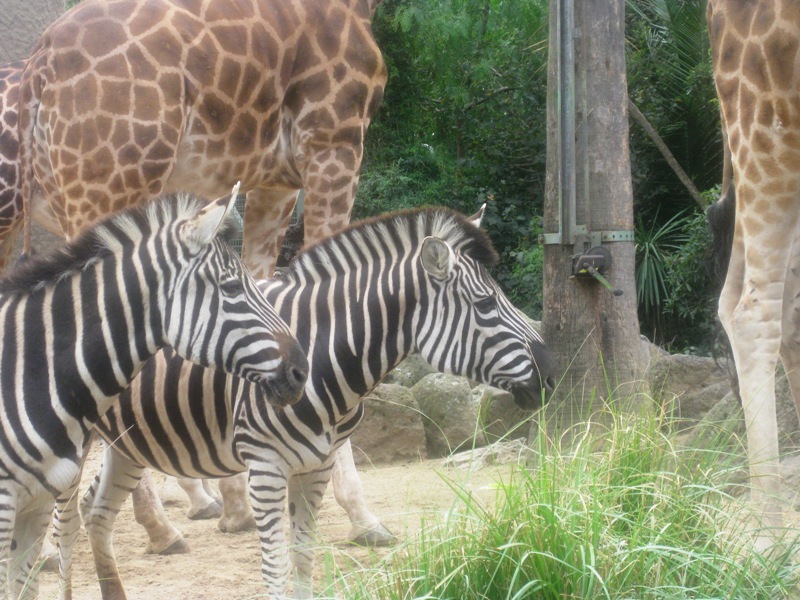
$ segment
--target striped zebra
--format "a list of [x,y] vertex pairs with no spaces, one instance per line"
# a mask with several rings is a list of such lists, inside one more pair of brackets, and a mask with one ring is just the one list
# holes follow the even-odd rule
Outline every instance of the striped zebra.
[[95,227],[52,256],[29,261],[0,281],[0,534],[0,589],[3,597],[37,597],[37,581],[32,572],[56,497],[73,487],[80,472],[83,446],[93,427],[150,357],[167,344],[197,364],[222,368],[243,378],[260,395],[281,406],[298,400],[308,372],[305,355],[248,274],[238,257],[216,233],[224,231],[234,196],[209,203],[185,196],[168,198],[119,214]]
[[[347,440],[363,415],[362,399],[386,373],[414,350],[438,370],[467,376],[511,391],[519,405],[532,410],[542,405],[542,388],[552,387],[553,360],[543,341],[507,299],[484,267],[497,259],[487,235],[466,218],[443,208],[398,213],[354,225],[302,253],[279,277],[258,284],[306,351],[311,371],[302,401],[279,412],[256,398],[249,382],[195,367],[166,350],[147,365],[116,407],[95,428],[116,451],[105,453],[103,466],[81,502],[104,598],[125,598],[114,557],[111,536],[115,515],[148,466],[180,477],[215,478],[249,470],[250,492],[261,543],[263,575],[270,599],[286,597],[291,562],[295,569],[295,598],[311,597],[313,522],[331,473],[334,451]],[[79,527],[75,499],[62,507],[55,540],[61,551],[60,567],[67,599],[70,587],[71,547]],[[292,541],[287,545],[283,526],[287,499]]]

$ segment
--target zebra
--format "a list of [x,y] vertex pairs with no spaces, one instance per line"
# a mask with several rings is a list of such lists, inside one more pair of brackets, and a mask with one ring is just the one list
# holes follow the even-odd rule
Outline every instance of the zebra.
[[[111,536],[115,515],[148,466],[180,477],[215,478],[247,471],[262,553],[262,574],[270,598],[286,598],[290,573],[289,549],[283,527],[287,499],[291,526],[291,562],[295,571],[294,597],[310,598],[313,554],[313,523],[334,462],[334,451],[348,439],[363,415],[362,398],[401,360],[415,350],[438,370],[463,375],[511,391],[520,407],[534,410],[543,404],[543,393],[553,388],[554,362],[543,340],[508,300],[483,265],[495,264],[497,255],[480,224],[447,209],[422,209],[394,213],[356,224],[302,252],[283,273],[257,284],[288,325],[309,357],[310,373],[303,400],[280,411],[254,400],[250,383],[193,366],[167,350],[145,366],[140,376],[95,429],[115,450],[104,454],[102,468],[79,505],[89,535],[104,598],[125,598],[114,556]],[[77,500],[73,493],[60,508],[55,538],[59,550],[62,590],[70,590],[71,550],[78,529]],[[166,414],[162,406],[182,406]]]
[[265,299],[234,252],[217,234],[224,232],[235,194],[210,203],[184,195],[167,197],[117,215],[97,225],[50,257],[29,260],[0,281],[0,538],[0,591],[4,597],[37,597],[38,586],[33,569],[57,497],[73,487],[80,470],[83,446],[93,427],[153,354],[168,344],[178,354],[203,366],[215,366],[242,377],[260,397],[281,406],[298,401],[307,375],[308,361],[286,326]]

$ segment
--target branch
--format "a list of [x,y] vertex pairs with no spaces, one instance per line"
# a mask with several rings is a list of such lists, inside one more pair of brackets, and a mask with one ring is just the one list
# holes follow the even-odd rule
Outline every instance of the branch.
[[509,92],[518,89],[516,86],[505,86],[495,90],[491,92],[487,95],[482,98],[473,101],[468,104],[464,107],[464,111],[469,110],[492,99],[499,94]]
[[664,142],[647,119],[636,106],[630,98],[628,98],[628,104],[629,112],[634,119],[644,130],[663,156],[666,161],[701,209],[706,209],[706,204],[696,187],[677,161]]

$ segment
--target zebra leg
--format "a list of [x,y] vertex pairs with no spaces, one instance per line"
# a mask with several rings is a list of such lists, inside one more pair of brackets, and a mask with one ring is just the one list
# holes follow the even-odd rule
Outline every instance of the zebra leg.
[[291,534],[291,557],[294,570],[294,598],[303,600],[312,599],[312,579],[317,526],[316,520],[322,499],[331,476],[331,466],[334,460],[330,458],[318,470],[292,476],[289,481],[288,494]]
[[69,489],[56,500],[55,512],[53,518],[53,538],[55,543],[59,578],[59,600],[72,600],[72,550],[78,533],[80,529],[80,518],[78,512],[78,502],[77,495],[80,478],[79,476]]
[[252,505],[249,500],[247,472],[219,479],[219,487],[222,497],[223,513],[218,522],[218,529],[223,532],[233,533],[257,528]]
[[122,485],[113,480],[117,474],[108,466],[116,452],[105,451],[100,470],[80,502],[80,512],[87,532],[95,563],[96,572],[104,600],[111,599],[124,600],[126,597],[119,574],[114,553],[112,536],[115,519],[125,499],[137,482],[142,469],[138,467],[139,473],[134,472],[126,477],[118,477],[123,480]]
[[11,550],[11,579],[10,583],[11,599],[36,599],[38,595],[38,573],[34,568],[38,561],[42,545],[53,510],[54,502],[51,498],[45,501],[37,502],[23,511],[17,513]]
[[267,597],[273,600],[282,600],[286,598],[290,569],[289,555],[285,529],[286,504],[288,481],[287,474],[274,464],[260,462],[249,464],[249,489],[260,541],[262,556],[262,574],[267,590]]
[[191,520],[202,520],[220,517],[223,513],[223,509],[221,503],[208,492],[206,480],[178,477],[176,481],[186,494],[189,499],[191,505],[187,513],[187,517]]
[[[181,532],[172,524],[167,515],[156,489],[150,469],[145,469],[139,475],[140,479],[132,493],[135,520],[144,527],[150,540],[147,549],[148,553],[164,555],[180,554],[189,552],[189,547]],[[121,465],[121,469],[127,470],[135,467],[134,463],[117,453],[112,453],[117,455],[119,459],[114,462]]]
[[[4,482],[0,483],[0,598],[5,598],[8,594],[8,578],[9,569],[11,550],[17,506],[17,497],[14,488],[14,484],[7,480]],[[7,477],[6,473],[2,473],[1,476]]]
[[355,466],[349,439],[336,450],[332,475],[334,496],[336,501],[346,512],[351,523],[351,530],[349,536],[351,543],[364,546],[376,547],[395,544],[398,540],[367,507],[364,495],[362,483]]

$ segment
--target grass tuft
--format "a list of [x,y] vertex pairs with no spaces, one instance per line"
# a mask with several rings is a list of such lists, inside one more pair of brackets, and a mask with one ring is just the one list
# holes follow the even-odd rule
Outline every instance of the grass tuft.
[[800,574],[791,560],[799,547],[796,533],[789,532],[780,548],[767,557],[752,549],[750,533],[754,520],[745,503],[730,494],[741,464],[724,439],[713,449],[681,449],[663,415],[641,417],[615,414],[609,409],[603,427],[580,425],[556,441],[541,433],[536,440],[533,464],[515,469],[507,479],[498,482],[496,500],[483,505],[466,490],[452,483],[458,500],[444,518],[426,515],[419,534],[378,562],[329,577],[327,594],[354,600],[399,600],[639,599],[725,598],[774,600],[800,597]]

